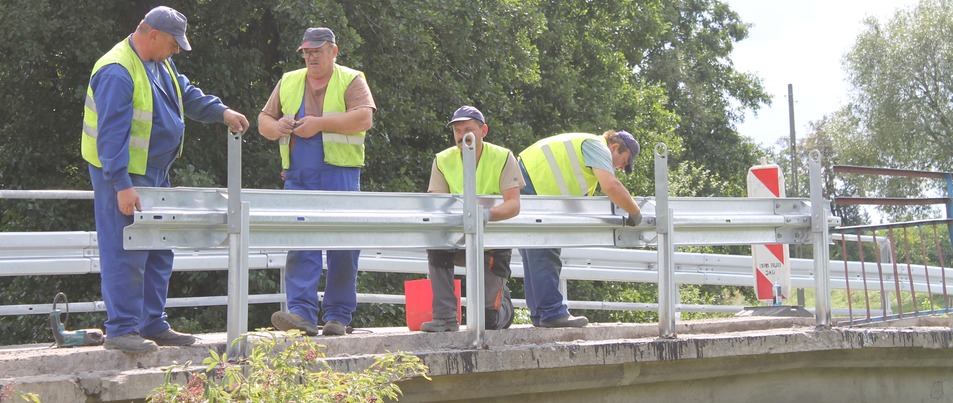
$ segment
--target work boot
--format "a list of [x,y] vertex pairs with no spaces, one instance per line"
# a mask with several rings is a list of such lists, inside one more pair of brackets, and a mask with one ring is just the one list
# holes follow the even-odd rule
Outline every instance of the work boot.
[[538,327],[551,328],[572,328],[585,327],[589,322],[587,318],[583,316],[576,317],[568,314],[558,319],[547,321],[540,321]]
[[459,325],[455,317],[450,319],[434,319],[430,321],[421,324],[420,330],[426,332],[452,332],[459,331]]
[[125,353],[140,353],[153,352],[158,350],[157,344],[152,341],[144,339],[137,333],[130,333],[118,336],[108,336],[104,343],[104,348],[112,350],[120,350]]
[[277,330],[284,331],[295,329],[300,331],[309,336],[318,336],[319,330],[316,324],[310,322],[296,314],[280,311],[273,313],[271,319],[272,323]]
[[154,335],[144,337],[145,339],[153,341],[156,344],[160,346],[188,346],[193,344],[197,341],[194,335],[181,333],[175,331],[170,328],[164,331]]
[[347,326],[342,323],[342,322],[334,320],[326,322],[323,328],[322,335],[327,336],[339,336],[347,334]]

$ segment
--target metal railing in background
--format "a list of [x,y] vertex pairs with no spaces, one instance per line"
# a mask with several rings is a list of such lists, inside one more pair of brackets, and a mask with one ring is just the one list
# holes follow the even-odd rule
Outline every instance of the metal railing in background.
[[[944,238],[953,220],[945,219],[873,225],[841,227],[834,230],[838,237],[837,245],[842,255],[844,288],[850,315],[845,324],[856,325],[925,316],[950,313],[950,293],[948,287],[953,278],[953,270],[945,266],[951,253],[949,240]],[[861,271],[851,270],[847,261],[860,261]]]
[[[833,167],[834,174],[851,174],[941,180],[945,182],[946,197],[927,198],[869,197],[834,197],[832,202],[842,205],[921,206],[944,204],[946,219],[844,227],[835,228],[834,232],[840,235],[840,248],[844,264],[848,310],[852,312],[846,324],[863,324],[928,315],[950,313],[950,294],[947,289],[948,270],[945,265],[953,240],[953,186],[953,173],[943,172],[837,165]],[[859,271],[862,277],[851,280],[846,261],[856,258],[863,265],[876,266],[876,276],[867,277],[868,270]],[[857,301],[862,307],[858,315],[854,308],[854,297],[862,291],[863,299]],[[913,280],[921,270],[926,283],[918,283]]]

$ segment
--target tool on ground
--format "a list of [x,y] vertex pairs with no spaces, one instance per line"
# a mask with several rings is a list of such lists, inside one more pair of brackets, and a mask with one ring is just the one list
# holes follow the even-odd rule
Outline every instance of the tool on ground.
[[[53,300],[52,310],[50,314],[50,325],[55,341],[56,347],[93,346],[103,345],[104,339],[104,335],[102,330],[98,329],[86,329],[71,331],[65,330],[64,322],[68,320],[69,314],[68,299],[64,293],[60,292],[56,294]],[[61,311],[57,308],[57,302],[61,297],[66,306],[66,319],[63,323],[60,320]]]

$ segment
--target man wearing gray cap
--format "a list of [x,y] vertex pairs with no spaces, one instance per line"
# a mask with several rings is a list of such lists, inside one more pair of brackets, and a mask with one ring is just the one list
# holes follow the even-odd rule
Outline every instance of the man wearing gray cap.
[[86,96],[81,145],[82,155],[87,162],[94,191],[94,207],[99,249],[103,299],[107,312],[105,348],[134,353],[156,351],[158,345],[169,346],[191,345],[196,341],[194,336],[173,331],[166,319],[165,307],[173,257],[172,251],[128,251],[123,248],[122,230],[133,222],[132,215],[142,207],[134,186],[169,187],[169,168],[183,150],[185,117],[205,123],[225,123],[232,132],[244,132],[248,127],[248,120],[240,113],[227,108],[218,97],[205,94],[177,70],[170,57],[191,47],[185,35],[187,23],[182,13],[167,7],[157,7],[148,12],[134,33],[116,45],[96,62],[93,68]]
[[[266,139],[278,141],[285,190],[304,190],[360,191],[360,170],[365,161],[365,131],[371,128],[376,106],[363,73],[337,64],[338,49],[334,33],[328,28],[307,28],[299,48],[306,67],[283,74],[259,116],[259,131]],[[278,311],[272,315],[272,324],[279,330],[297,329],[308,335],[316,335],[319,308],[318,287],[323,267],[322,250],[308,251],[291,251],[287,254],[285,277],[286,293],[289,312]],[[322,303],[324,327],[322,333],[326,336],[345,335],[357,305],[356,283],[360,250],[327,251],[327,280]]]
[[[539,140],[519,154],[519,162],[526,184],[521,193],[527,195],[549,195],[578,196],[593,195],[599,186],[611,201],[628,213],[623,225],[634,226],[641,222],[640,208],[624,185],[616,178],[615,171],[621,169],[630,174],[634,160],[641,150],[639,144],[629,132],[610,130],[600,136],[584,133],[566,133]],[[526,303],[530,310],[531,322],[537,327],[585,327],[589,319],[571,315],[558,288],[561,269],[560,249],[520,249],[524,272],[524,286]]]
[[[516,158],[510,150],[484,141],[489,129],[481,110],[471,106],[462,106],[456,110],[447,126],[452,127],[455,145],[438,153],[434,159],[428,192],[460,194],[464,193],[462,150],[465,133],[474,134],[474,148],[476,163],[476,192],[482,195],[502,195],[502,203],[494,206],[484,206],[483,222],[505,220],[520,214],[520,189],[525,186]],[[432,320],[422,324],[420,330],[427,332],[458,331],[457,310],[459,300],[454,293],[454,265],[465,266],[466,250],[428,250],[428,263],[432,294]],[[489,249],[484,252],[485,329],[496,330],[508,328],[513,320],[514,310],[506,283],[511,273],[510,266],[512,249]]]

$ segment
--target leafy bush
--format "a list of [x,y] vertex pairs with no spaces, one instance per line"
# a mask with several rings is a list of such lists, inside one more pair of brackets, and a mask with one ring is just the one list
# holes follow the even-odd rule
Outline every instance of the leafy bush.
[[[224,402],[243,401],[266,402],[376,402],[385,399],[395,400],[402,394],[395,382],[421,376],[427,379],[428,368],[418,357],[402,352],[384,354],[376,359],[373,365],[361,372],[335,372],[325,360],[324,347],[295,330],[286,333],[266,332],[264,337],[256,341],[250,356],[234,365],[225,354],[218,355],[213,349],[203,362],[207,370],[197,373],[188,372],[191,363],[167,368],[164,384],[154,389],[147,399],[151,402]],[[173,379],[184,370],[188,381],[183,385]],[[246,333],[235,343],[249,339]]]

